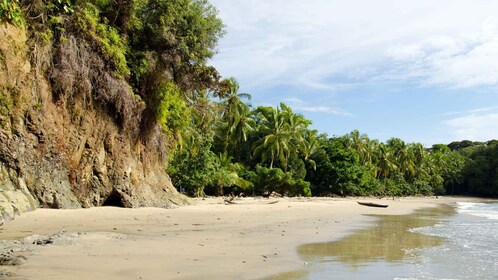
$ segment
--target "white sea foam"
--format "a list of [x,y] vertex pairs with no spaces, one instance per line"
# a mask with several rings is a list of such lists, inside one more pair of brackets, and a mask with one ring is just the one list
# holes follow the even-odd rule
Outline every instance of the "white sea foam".
[[458,202],[458,207],[457,209],[459,213],[471,215],[475,216],[484,217],[493,220],[498,220],[498,203],[478,203],[462,202]]

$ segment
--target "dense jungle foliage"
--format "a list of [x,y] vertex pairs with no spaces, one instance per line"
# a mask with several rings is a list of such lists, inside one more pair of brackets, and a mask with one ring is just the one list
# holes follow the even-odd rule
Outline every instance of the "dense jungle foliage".
[[[67,100],[81,96],[108,111],[118,124],[137,141],[148,141],[148,135],[159,126],[167,137],[166,146],[170,159],[167,169],[176,187],[192,195],[201,196],[207,194],[244,193],[248,195],[268,195],[273,192],[285,195],[371,195],[382,196],[454,194],[498,196],[498,142],[477,143],[465,141],[425,148],[419,143],[407,143],[395,137],[383,143],[356,131],[341,137],[330,137],[310,128],[311,122],[282,102],[278,107],[261,106],[254,108],[248,103],[252,95],[239,92],[239,85],[234,78],[222,79],[216,70],[206,63],[215,54],[217,42],[224,33],[223,24],[217,16],[217,9],[204,0],[3,0],[0,3],[0,19],[28,30],[33,51],[40,46],[51,46],[51,51],[37,60],[51,82],[56,98]],[[0,96],[2,103],[8,104],[8,100]],[[72,102],[66,102],[69,110]]]

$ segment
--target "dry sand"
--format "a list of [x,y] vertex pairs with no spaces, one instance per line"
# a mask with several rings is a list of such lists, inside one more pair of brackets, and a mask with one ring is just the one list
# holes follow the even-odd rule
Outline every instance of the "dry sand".
[[312,198],[256,199],[252,198],[236,199],[234,204],[225,204],[222,198],[199,199],[195,205],[171,209],[150,208],[126,209],[110,207],[70,210],[39,209],[21,216],[3,225],[0,235],[4,255],[18,256],[16,260],[20,265],[2,267],[0,271],[14,279],[222,279],[261,279],[280,272],[302,269],[305,265],[297,256],[296,246],[307,243],[332,241],[343,237],[356,228],[367,226],[374,219],[363,214],[376,214],[399,215],[408,214],[417,209],[463,201],[463,198],[407,198],[392,200],[364,199],[390,205],[386,209],[361,206],[356,203],[356,199]]

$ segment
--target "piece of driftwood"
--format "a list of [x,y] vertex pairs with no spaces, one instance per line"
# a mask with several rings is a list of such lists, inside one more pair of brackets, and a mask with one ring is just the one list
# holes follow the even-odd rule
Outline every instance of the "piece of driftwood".
[[380,204],[369,202],[363,202],[357,201],[358,204],[365,206],[374,207],[383,208],[387,208],[388,206],[389,205]]
[[224,199],[224,202],[227,204],[238,204],[232,200],[236,199],[235,198],[234,196],[230,196],[230,197]]

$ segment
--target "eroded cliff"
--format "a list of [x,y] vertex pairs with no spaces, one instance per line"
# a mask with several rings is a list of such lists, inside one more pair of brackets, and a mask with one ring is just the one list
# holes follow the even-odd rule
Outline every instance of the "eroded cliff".
[[140,123],[133,124],[127,123],[126,117],[141,110],[140,100],[134,100],[129,86],[123,81],[107,73],[100,59],[75,38],[68,38],[59,44],[65,44],[64,48],[55,48],[49,44],[39,44],[29,41],[25,30],[9,24],[0,24],[0,210],[4,219],[12,218],[16,214],[39,207],[70,208],[110,205],[129,207],[149,206],[168,207],[189,203],[188,199],[176,191],[165,171],[167,152],[162,133],[158,127],[150,129],[147,137],[137,137]]

